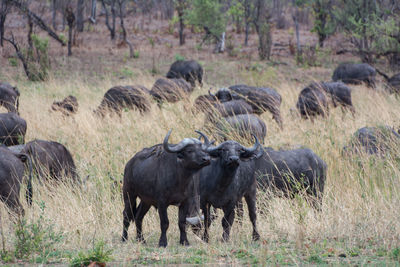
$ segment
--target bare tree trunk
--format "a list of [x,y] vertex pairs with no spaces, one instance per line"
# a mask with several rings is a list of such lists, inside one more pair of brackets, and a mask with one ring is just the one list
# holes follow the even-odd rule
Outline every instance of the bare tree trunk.
[[56,31],[57,25],[56,25],[57,9],[57,0],[52,0],[52,25],[54,30]]
[[5,38],[3,39],[13,45],[16,51],[16,53],[18,57],[22,63],[24,70],[28,78],[32,77],[28,67],[27,61],[26,59],[21,52],[19,47],[17,43],[15,42],[14,37],[11,33],[11,38],[9,39]]
[[75,20],[75,16],[70,6],[68,6],[65,11],[66,17],[66,19],[68,23],[69,29],[68,36],[68,56],[71,56],[72,54],[72,48],[73,30]]
[[270,58],[272,46],[272,38],[270,21],[270,15],[267,9],[266,4],[266,0],[257,0],[256,7],[256,18],[254,23],[258,36],[259,40],[259,44],[258,48],[259,56],[261,60],[268,59]]
[[92,0],[91,3],[91,14],[90,18],[89,18],[92,23],[95,24],[96,22],[96,6],[97,0]]
[[111,40],[114,40],[115,38],[115,22],[116,18],[115,5],[115,1],[117,0],[111,0],[111,4],[112,22],[112,26],[110,26],[109,21],[109,15],[107,7],[104,0],[101,0],[105,13],[105,23],[110,33]]
[[134,57],[134,53],[133,46],[127,39],[127,34],[126,30],[124,26],[124,11],[123,9],[125,0],[118,0],[119,8],[120,25],[122,30],[122,34],[123,42],[127,44],[129,48],[130,55],[130,59]]
[[302,55],[302,50],[300,42],[299,29],[299,24],[298,20],[299,12],[298,8],[295,2],[295,0],[292,0],[293,6],[294,8],[294,12],[292,16],[295,26],[296,39],[297,51],[297,55],[300,56]]
[[245,35],[244,46],[248,46],[249,34],[250,29],[250,25],[251,21],[250,22],[251,9],[251,5],[250,0],[245,0],[244,4],[245,12],[244,10],[245,24]]
[[5,25],[6,17],[9,11],[9,9],[8,0],[3,0],[1,1],[0,12],[0,46],[4,47],[3,46],[3,42],[5,29]]
[[179,7],[178,5],[177,11],[179,20],[179,43],[181,46],[185,44],[184,27],[185,29],[184,18],[184,10],[183,3],[178,3]]
[[34,56],[33,55],[33,43],[32,39],[33,29],[33,24],[32,20],[28,15],[28,32],[27,36],[28,44],[28,61],[30,61],[30,57]]
[[84,12],[84,0],[78,0],[77,3],[77,10],[76,15],[77,13],[76,20],[76,30],[79,32],[83,32],[84,26],[84,20],[83,16]]

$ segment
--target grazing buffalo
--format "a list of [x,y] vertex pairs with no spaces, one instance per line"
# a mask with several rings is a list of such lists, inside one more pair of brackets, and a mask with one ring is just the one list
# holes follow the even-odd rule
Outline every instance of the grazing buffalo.
[[347,84],[361,84],[362,82],[366,83],[370,87],[375,87],[375,77],[377,72],[373,67],[368,64],[364,63],[356,64],[358,63],[341,63],[335,70],[332,77],[332,81],[341,81]]
[[187,82],[184,79],[178,78],[169,79],[165,78],[158,78],[150,91],[150,95],[161,105],[163,101],[165,101],[173,103],[177,102],[182,99],[186,98],[192,92],[194,88]]
[[[258,114],[262,114],[265,110],[269,110],[272,114],[274,119],[282,130],[283,124],[282,119],[280,113],[280,107],[282,100],[281,95],[272,88],[255,87],[244,85],[234,85],[229,87],[229,90],[231,90],[233,99],[242,99],[252,106],[254,113]],[[226,97],[227,95],[226,93],[222,94]]]
[[69,95],[61,101],[54,101],[51,107],[53,111],[59,111],[64,115],[69,116],[69,115],[77,113],[78,109],[78,102],[76,97],[71,95]]
[[347,85],[342,82],[323,82],[319,83],[313,83],[309,85],[309,87],[313,87],[316,89],[323,89],[327,94],[332,103],[333,107],[337,108],[336,107],[339,105],[341,106],[343,113],[345,108],[351,111],[354,117],[355,112],[354,105],[353,107],[351,95],[351,90]]
[[195,84],[196,79],[202,87],[203,70],[202,66],[196,61],[192,60],[187,61],[179,60],[172,64],[166,76],[168,78],[182,78],[189,82],[194,88]]
[[365,153],[372,155],[375,154],[382,156],[389,152],[392,147],[400,145],[400,135],[389,126],[380,126],[378,127],[364,127],[359,129],[354,133],[353,137],[348,146],[344,147],[344,152]]
[[[48,179],[58,181],[64,181],[79,182],[75,164],[71,154],[65,146],[57,142],[51,141],[38,140],[34,140],[27,143],[21,151],[23,153],[29,156],[32,160],[33,166],[35,171],[41,179]],[[71,179],[66,181],[64,178]]]
[[310,149],[281,150],[277,151],[270,148],[265,148],[263,157],[262,157],[257,161],[256,174],[259,187],[263,190],[271,189],[274,193],[283,193],[284,196],[288,197],[292,197],[301,190],[305,190],[308,195],[312,197],[312,202],[316,208],[320,208],[322,201],[323,192],[326,179],[327,169],[326,163]]
[[325,92],[321,89],[314,86],[310,86],[305,88],[300,92],[296,106],[302,117],[306,119],[309,118],[313,119],[313,116],[320,115],[324,116],[329,114],[328,100]]
[[26,121],[15,113],[0,113],[0,142],[7,146],[22,144],[25,142],[25,136],[27,128],[27,124]]
[[144,87],[139,85],[133,86],[117,86],[113,87],[106,92],[102,101],[95,113],[103,117],[108,111],[112,111],[116,113],[121,116],[123,108],[136,109],[142,113],[146,112],[150,110],[150,104],[146,96],[148,92],[148,89]]
[[217,99],[215,96],[211,95],[199,95],[195,100],[194,107],[195,111],[200,112],[208,113],[209,112],[215,108],[215,104],[217,103]]
[[[128,236],[127,232],[131,221],[135,221],[138,241],[144,241],[142,230],[142,221],[151,206],[157,207],[159,213],[161,230],[161,235],[159,241],[159,246],[167,247],[167,239],[166,234],[169,224],[167,209],[170,205],[179,205],[179,217],[178,222],[180,233],[180,244],[185,245],[189,244],[187,239],[185,226],[186,222],[186,215],[189,207],[188,202],[191,197],[189,194],[193,184],[193,175],[205,166],[210,164],[210,158],[208,154],[203,151],[207,148],[198,139],[192,138],[186,138],[176,145],[171,145],[167,142],[172,131],[169,131],[164,140],[163,144],[159,144],[149,148],[145,148],[139,152],[126,164],[124,172],[123,191],[123,196],[125,207],[123,213],[123,229],[122,240],[125,241]],[[138,196],[142,202],[136,207],[136,199]]]
[[251,114],[253,113],[253,109],[251,105],[249,105],[246,101],[239,99],[241,100],[232,100],[227,102],[223,102],[218,105],[216,105],[216,108],[223,118],[224,117],[228,117],[243,114]]
[[[20,184],[22,183],[24,174],[24,163],[28,160],[28,156],[26,154],[14,152],[10,150],[5,146],[3,144],[0,148],[0,200],[4,202],[13,212],[20,215],[24,215],[24,211],[21,204],[19,199],[20,191]],[[31,204],[32,192],[32,185],[31,164],[30,167],[30,172],[27,186],[26,197],[29,204]]]
[[12,86],[8,83],[4,82],[0,82],[0,105],[6,108],[8,112],[13,112],[18,114],[20,92],[17,88]]
[[[223,209],[224,215],[222,220],[223,234],[222,236],[224,241],[228,241],[235,214],[234,210],[237,203],[244,197],[248,205],[249,215],[253,228],[252,236],[253,240],[258,240],[260,236],[257,230],[256,221],[256,185],[255,173],[256,159],[262,156],[262,149],[259,151],[260,145],[256,137],[256,142],[252,148],[247,148],[234,141],[226,141],[217,146],[208,146],[207,151],[213,159],[210,165],[200,170],[200,206],[204,215],[205,228],[203,238],[204,241],[208,242],[209,238],[208,230],[211,223],[210,207],[219,208]],[[209,144],[208,137],[204,136],[206,144]]]
[[226,140],[226,136],[232,131],[236,132],[238,135],[244,138],[250,138],[252,134],[264,143],[264,140],[266,136],[267,129],[266,125],[257,115],[251,114],[241,114],[239,115],[227,117],[216,122],[215,126],[216,126],[218,134]]

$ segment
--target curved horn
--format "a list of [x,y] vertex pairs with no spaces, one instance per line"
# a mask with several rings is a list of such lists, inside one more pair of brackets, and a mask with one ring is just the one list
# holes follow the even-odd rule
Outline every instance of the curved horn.
[[247,153],[253,153],[257,150],[260,145],[258,138],[254,135],[252,134],[255,139],[256,142],[255,143],[253,147],[251,148],[244,147],[242,146]]
[[214,96],[216,95],[211,93],[211,87],[208,91],[209,95],[213,97],[216,97]]
[[204,144],[208,147],[210,145],[211,145],[209,140],[207,136],[203,133],[201,131],[195,130],[196,133],[200,134],[199,140],[201,140],[201,137],[205,138],[204,139]]
[[223,145],[221,144],[217,146],[216,147],[212,146],[207,147],[206,152],[211,153],[219,149],[221,149],[219,148]]
[[170,129],[164,139],[163,144],[163,146],[164,150],[170,153],[174,153],[178,151],[175,151],[175,149],[171,147],[168,143],[169,138],[172,131],[172,128],[171,131]]
[[[190,144],[194,144],[195,143],[194,139],[186,138],[179,143],[175,145],[171,146],[168,142],[169,137],[172,131],[171,129],[167,134],[165,138],[164,137],[163,147],[165,151],[171,153],[175,153],[179,152],[188,145]],[[196,142],[200,142],[198,141],[196,141]]]

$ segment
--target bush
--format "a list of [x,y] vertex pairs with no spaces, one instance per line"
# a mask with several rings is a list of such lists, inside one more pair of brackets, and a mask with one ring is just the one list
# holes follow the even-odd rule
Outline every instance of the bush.
[[70,266],[75,267],[87,266],[92,262],[105,263],[111,260],[112,260],[111,253],[112,255],[112,249],[107,249],[105,245],[104,241],[99,241],[99,242],[95,244],[94,248],[86,252],[79,252],[77,256],[71,260],[70,265]]

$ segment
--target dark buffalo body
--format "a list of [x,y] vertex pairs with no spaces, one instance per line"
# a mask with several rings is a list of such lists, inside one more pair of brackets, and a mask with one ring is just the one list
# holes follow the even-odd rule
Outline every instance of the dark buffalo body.
[[58,181],[65,181],[78,182],[78,177],[75,164],[72,156],[68,149],[63,145],[57,142],[52,141],[38,140],[34,140],[29,142],[28,142],[22,150],[21,153],[27,154],[32,160],[34,170],[38,175],[42,179],[48,179]]
[[160,104],[165,101],[173,103],[177,102],[182,99],[187,98],[189,94],[193,91],[194,87],[193,87],[187,82],[181,78],[173,78],[169,79],[165,78],[158,78],[150,91],[150,95]]
[[[11,210],[17,214],[21,215],[25,214],[19,199],[20,191],[20,184],[22,183],[24,174],[24,163],[27,159],[27,155],[20,153],[16,153],[10,150],[4,146],[0,146],[0,198]],[[31,198],[32,194],[31,178],[29,179],[27,189],[31,191],[27,193],[27,197]]]
[[264,155],[257,162],[257,168],[256,175],[259,187],[264,191],[268,189],[272,190],[275,193],[281,193],[287,197],[292,197],[301,190],[306,190],[307,194],[313,197],[313,203],[317,204],[316,207],[320,207],[327,173],[327,164],[317,155],[313,151],[309,149],[281,150],[277,151],[270,148],[265,148]]
[[254,173],[255,171],[255,158],[262,156],[259,149],[260,145],[257,139],[256,144],[251,148],[247,148],[234,141],[227,141],[215,147],[209,147],[207,151],[213,159],[210,165],[200,170],[200,206],[204,215],[205,228],[203,238],[207,242],[209,239],[208,229],[211,223],[210,211],[210,207],[220,208],[224,211],[224,216],[222,220],[223,234],[223,240],[228,241],[230,234],[230,230],[233,223],[235,214],[234,210],[237,203],[244,197],[247,203],[249,212],[249,216],[253,226],[252,238],[255,240],[259,239],[256,223],[256,182]]
[[0,142],[7,146],[22,144],[25,142],[25,136],[27,128],[27,124],[26,121],[15,113],[0,113]]
[[[168,145],[169,132],[164,140],[164,144],[159,144],[149,148],[145,148],[134,156],[125,166],[123,188],[123,196],[125,207],[123,214],[123,229],[122,240],[127,240],[127,231],[131,221],[135,220],[137,233],[137,239],[143,242],[142,227],[142,221],[151,206],[157,207],[159,213],[161,228],[161,234],[159,242],[159,246],[167,246],[167,239],[166,234],[169,224],[167,209],[169,205],[179,205],[179,213],[180,244],[187,245],[188,243],[185,226],[186,222],[186,215],[189,207],[188,200],[192,197],[189,189],[193,187],[193,175],[202,168],[210,163],[210,158],[208,154],[203,151],[205,147],[199,140],[192,138],[186,138],[176,145]],[[136,207],[136,199],[138,196],[142,202]]]
[[400,92],[400,73],[397,74],[393,76],[388,79],[388,83],[390,87],[391,91],[398,93]]
[[232,100],[227,102],[223,102],[217,105],[216,104],[216,108],[222,117],[228,117],[243,114],[251,114],[253,113],[253,109],[251,105],[246,102],[246,101],[240,99],[238,100]]
[[351,90],[347,85],[342,82],[322,82],[320,83],[314,83],[309,85],[309,87],[313,87],[316,89],[323,89],[328,95],[332,103],[332,104],[335,108],[339,105],[344,109],[349,109],[354,115],[355,111],[354,107],[352,103]]
[[389,126],[382,126],[378,127],[364,127],[357,130],[354,134],[348,146],[343,149],[347,152],[362,153],[366,153],[372,155],[374,154],[383,155],[390,151],[390,149],[400,144],[400,135]]
[[120,117],[124,108],[133,109],[137,109],[142,113],[146,112],[150,110],[150,103],[146,97],[148,93],[148,89],[144,87],[139,85],[133,86],[116,86],[110,89],[106,92],[102,101],[95,113],[103,116],[109,111],[116,112]]
[[363,82],[368,85],[366,86],[375,87],[375,81],[376,71],[373,67],[368,64],[364,63],[341,63],[335,70],[332,77],[332,81],[341,81],[347,84],[360,84]]
[[263,143],[266,136],[267,129],[266,125],[257,115],[253,114],[241,114],[233,116],[226,117],[216,122],[215,126],[218,134],[226,139],[226,136],[232,131],[233,131],[240,136],[244,138],[250,139],[252,135],[256,136]]
[[267,110],[269,110],[272,114],[274,119],[278,124],[282,128],[283,127],[282,120],[280,113],[280,107],[282,100],[281,96],[278,92],[271,88],[259,87],[255,87],[244,85],[235,85],[228,87],[232,92],[232,97],[235,99],[242,99],[252,106],[253,112],[257,114],[261,114]]
[[60,111],[63,114],[67,116],[77,113],[79,105],[76,97],[71,95],[69,95],[61,101],[54,101],[52,105],[52,110],[56,111]]
[[195,110],[201,112],[207,113],[214,109],[217,102],[217,98],[215,96],[211,95],[200,95],[195,99],[194,106]]
[[202,86],[203,73],[203,69],[201,65],[196,61],[192,60],[186,61],[182,60],[178,60],[172,64],[166,76],[168,78],[182,78],[189,82],[194,88],[195,84],[196,79],[200,84]]
[[329,110],[328,104],[328,100],[325,93],[322,89],[310,86],[305,88],[300,92],[296,106],[300,114],[303,118],[307,118],[311,117],[318,115],[322,115],[323,117],[328,114]]
[[18,113],[19,103],[19,98],[20,94],[19,90],[15,87],[12,86],[8,83],[4,82],[0,82],[0,105],[6,108],[8,112],[11,112]]

